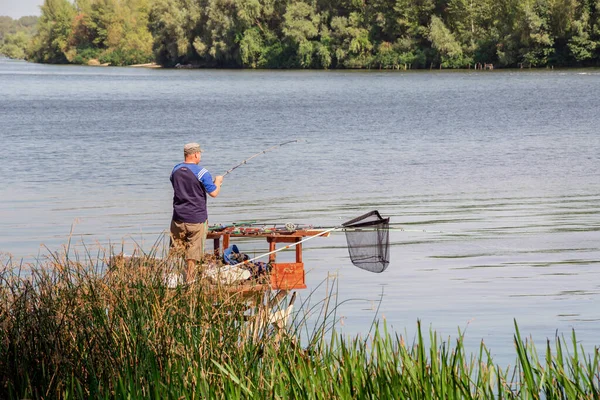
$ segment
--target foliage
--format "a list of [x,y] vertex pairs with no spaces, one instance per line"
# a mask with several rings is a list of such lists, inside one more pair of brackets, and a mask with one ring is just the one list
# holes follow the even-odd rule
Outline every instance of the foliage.
[[35,32],[38,18],[34,16],[26,16],[16,20],[6,16],[0,16],[0,54],[13,59],[24,59],[26,56],[26,50],[30,40]]
[[18,32],[14,34],[5,36],[3,45],[0,48],[0,53],[10,58],[17,59],[25,59],[25,50],[27,46],[29,38],[26,33],[22,31],[18,31]]
[[433,16],[431,20],[429,38],[432,44],[432,48],[437,51],[441,59],[441,64],[443,67],[458,68],[464,65],[463,55],[463,51],[461,46],[450,31],[438,17]]
[[38,23],[38,31],[32,42],[28,52],[31,59],[38,62],[61,63],[67,62],[69,58],[69,36],[73,19],[76,13],[74,6],[67,0],[46,0],[41,8],[42,14]]
[[29,36],[35,32],[36,25],[38,21],[38,17],[34,16],[25,16],[20,18],[16,20],[10,17],[6,16],[0,16],[0,43],[8,35],[16,34],[16,33],[21,31],[25,33]]
[[[427,336],[419,323],[412,343],[388,330],[385,323],[375,323],[368,338],[342,336],[335,333],[335,309],[325,300],[309,308],[311,313],[320,313],[315,327],[310,327],[300,312],[294,322],[276,335],[267,325],[247,323],[243,312],[250,306],[235,292],[196,284],[167,288],[164,276],[185,264],[165,262],[153,252],[128,261],[113,255],[107,272],[103,252],[93,257],[89,253],[82,259],[55,254],[46,262],[35,266],[15,266],[8,260],[0,270],[0,398],[334,398],[489,399],[598,398],[600,354],[598,347],[588,354],[579,346],[574,331],[570,340],[557,336],[552,346],[549,340],[542,359],[530,339],[522,338],[516,322],[514,339],[516,354],[515,366],[503,368],[494,364],[491,353],[482,342],[476,355],[466,353],[462,331],[455,339],[443,339],[431,329]],[[301,340],[299,331],[307,332]]]
[[[202,67],[259,68],[469,68],[484,64],[506,67],[600,66],[600,4],[598,0],[394,0],[188,0],[74,0],[45,0],[35,36],[26,55],[34,61],[83,63],[96,59],[116,65],[125,65],[153,60],[164,66],[184,65]],[[0,35],[5,30],[6,20],[0,17]]]
[[31,44],[28,55],[33,61],[56,63],[87,63],[93,59],[100,59],[114,65],[126,65],[150,62],[153,58],[152,48],[153,37],[148,28],[150,0],[77,0],[74,4],[67,0],[45,0],[38,26],[38,32]]

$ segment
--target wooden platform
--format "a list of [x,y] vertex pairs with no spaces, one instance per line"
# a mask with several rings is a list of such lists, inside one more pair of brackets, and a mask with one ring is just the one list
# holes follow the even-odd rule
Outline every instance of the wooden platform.
[[298,230],[289,232],[283,231],[264,232],[258,229],[225,229],[221,231],[213,231],[208,233],[207,238],[213,240],[214,246],[214,251],[216,255],[222,255],[224,250],[228,248],[230,243],[230,238],[265,238],[269,246],[269,253],[278,249],[278,244],[285,244],[279,249],[295,247],[295,262],[278,263],[276,260],[276,253],[270,255],[268,260],[272,268],[270,274],[270,280],[268,286],[272,289],[282,290],[301,289],[306,289],[304,264],[302,257],[302,243],[298,243],[305,238],[321,234],[325,237],[329,236],[329,232],[323,234],[322,230]]

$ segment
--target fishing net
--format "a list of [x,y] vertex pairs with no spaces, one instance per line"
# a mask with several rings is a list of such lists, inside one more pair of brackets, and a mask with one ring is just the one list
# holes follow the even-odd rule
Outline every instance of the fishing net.
[[372,272],[381,273],[389,266],[389,218],[382,218],[378,211],[375,210],[368,213],[348,221],[343,224],[348,246],[349,255],[352,263],[359,268]]

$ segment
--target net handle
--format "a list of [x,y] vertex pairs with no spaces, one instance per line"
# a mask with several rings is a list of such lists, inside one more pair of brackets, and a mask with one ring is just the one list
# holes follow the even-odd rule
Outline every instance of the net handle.
[[321,232],[317,234],[285,246],[280,248],[258,256],[248,260],[246,260],[240,263],[233,265],[233,267],[239,267],[246,264],[278,252],[284,250],[294,247],[307,241],[324,235],[333,231],[338,230],[343,228],[343,226],[338,226]]

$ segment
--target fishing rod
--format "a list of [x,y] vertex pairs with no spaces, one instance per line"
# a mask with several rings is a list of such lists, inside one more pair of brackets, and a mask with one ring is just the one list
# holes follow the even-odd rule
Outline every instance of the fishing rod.
[[260,155],[268,152],[285,145],[291,143],[299,142],[302,139],[294,139],[296,140],[292,140],[281,143],[268,148],[260,152],[255,154],[228,170],[223,174],[223,178],[224,177],[239,167],[245,164],[252,159]]
[[240,227],[254,226],[256,223],[255,219],[254,221],[238,221],[228,224],[216,224],[208,227],[209,231],[210,232],[217,231],[221,231],[227,229],[235,228]]
[[[279,231],[286,232],[292,232],[298,230],[310,230],[331,229],[331,226],[320,226],[296,224],[291,222],[285,223],[262,223],[254,221],[249,223],[244,224],[235,222],[231,226],[249,226],[258,227],[266,230],[275,232]],[[461,233],[446,231],[419,229],[406,229],[402,227],[391,227],[386,229],[389,231],[422,233],[434,233],[443,234],[460,235]],[[361,228],[342,228],[339,230],[348,231],[354,231],[358,230],[363,231],[369,231],[369,229]]]

